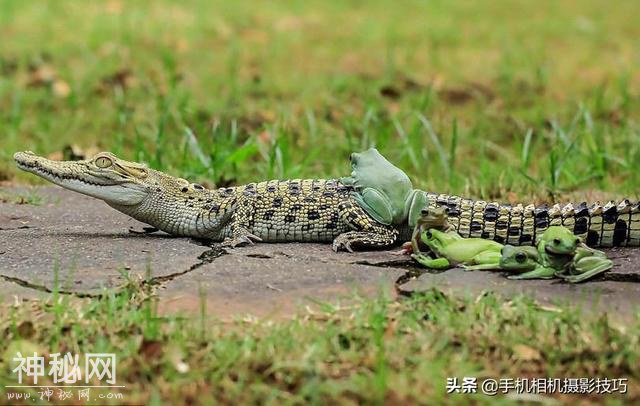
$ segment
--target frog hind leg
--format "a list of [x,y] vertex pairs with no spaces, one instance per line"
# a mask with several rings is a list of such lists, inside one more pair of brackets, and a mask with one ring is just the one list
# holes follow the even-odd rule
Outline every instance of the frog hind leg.
[[381,224],[388,225],[392,224],[393,214],[393,210],[389,201],[386,197],[373,188],[365,188],[359,193],[352,193],[352,196],[361,207],[372,217]]
[[499,263],[488,263],[486,264],[466,265],[462,266],[464,270],[468,271],[481,270],[500,270]]
[[451,263],[445,258],[439,258],[433,259],[426,256],[422,254],[412,254],[412,258],[413,258],[418,262],[424,266],[428,268],[435,269],[448,269],[451,267]]
[[492,251],[485,251],[481,252],[475,256],[473,258],[470,262],[473,265],[463,265],[463,268],[470,271],[475,270],[486,270],[499,269],[499,265],[501,257],[500,252]]
[[571,283],[578,283],[591,278],[599,274],[607,271],[613,267],[613,263],[610,259],[602,258],[592,257],[587,260],[580,260],[574,265],[576,269],[577,274],[565,276],[561,275],[564,280]]

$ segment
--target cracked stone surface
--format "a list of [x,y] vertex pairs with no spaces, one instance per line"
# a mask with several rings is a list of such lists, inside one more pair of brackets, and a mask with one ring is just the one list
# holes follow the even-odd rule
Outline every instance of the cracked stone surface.
[[[27,192],[43,196],[43,205],[0,203],[0,275],[22,281],[28,284],[50,290],[54,287],[56,268],[61,289],[72,292],[97,293],[104,287],[108,288],[120,286],[125,281],[121,271],[127,271],[133,276],[144,277],[149,265],[155,276],[164,276],[181,271],[200,261],[196,258],[208,248],[193,244],[187,239],[172,238],[166,235],[142,235],[129,233],[129,227],[140,231],[144,225],[114,210],[101,201],[53,187],[43,187]],[[24,189],[3,189],[4,195],[25,193]]]
[[4,279],[0,278],[0,303],[14,303],[26,300],[46,298],[47,294],[48,293],[37,290],[28,288],[18,285],[14,282],[8,281]]
[[[17,299],[43,298],[54,287],[57,272],[63,291],[86,296],[98,293],[104,288],[116,288],[124,283],[122,269],[137,277],[145,278],[148,268],[159,283],[160,312],[165,313],[181,312],[198,316],[204,303],[207,315],[225,318],[248,314],[269,316],[291,314],[303,305],[312,305],[318,301],[331,302],[349,300],[353,292],[369,295],[417,292],[434,287],[450,292],[475,294],[486,289],[508,296],[520,293],[530,294],[542,302],[586,302],[599,310],[626,317],[634,315],[640,304],[640,249],[617,249],[608,251],[616,267],[604,276],[587,283],[572,285],[553,280],[509,281],[500,273],[488,271],[467,272],[455,269],[437,274],[423,273],[417,278],[408,278],[408,270],[418,271],[407,257],[395,255],[393,250],[356,253],[333,253],[328,244],[260,244],[233,250],[218,257],[211,248],[198,245],[186,238],[174,238],[161,233],[146,235],[129,233],[129,229],[142,230],[144,225],[110,208],[103,202],[55,187],[39,187],[31,189],[13,187],[0,189],[7,202],[0,201],[0,303],[13,303]],[[40,205],[10,203],[20,194],[35,194],[44,200]]]
[[345,253],[334,253],[327,244],[311,244],[292,243],[288,244],[261,244],[234,250],[189,273],[187,277],[176,278],[159,291],[161,302],[160,311],[180,311],[199,312],[202,302],[206,303],[207,314],[218,316],[249,313],[262,316],[293,312],[302,305],[313,304],[313,300],[333,302],[347,299],[355,292],[362,295],[376,295],[382,292],[394,296],[393,283],[407,271],[399,268],[377,266],[392,261],[403,263],[403,259],[388,251],[369,252],[353,254]]

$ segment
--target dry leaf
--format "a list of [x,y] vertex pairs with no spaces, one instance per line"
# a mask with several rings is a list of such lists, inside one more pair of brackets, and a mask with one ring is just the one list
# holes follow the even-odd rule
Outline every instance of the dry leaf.
[[19,336],[27,339],[33,337],[35,330],[33,323],[30,321],[24,321],[17,326],[17,331]]
[[58,161],[60,161],[64,159],[64,156],[62,152],[60,151],[56,151],[47,155],[47,158],[51,160]]
[[175,47],[178,52],[184,52],[189,50],[189,43],[187,40],[183,39],[179,39],[176,43]]
[[387,106],[387,108],[390,114],[396,114],[400,112],[401,108],[400,104],[395,102],[390,102]]
[[513,351],[516,358],[523,361],[527,361],[540,360],[542,357],[540,353],[537,349],[531,347],[524,344],[518,344],[514,346]]
[[111,0],[106,3],[105,7],[105,11],[109,14],[119,14],[122,12],[123,6],[122,2],[117,0]]
[[214,22],[213,26],[218,35],[219,35],[223,38],[229,38],[234,33],[232,28],[224,20],[220,19],[218,19],[218,20]]
[[52,89],[53,93],[56,97],[65,98],[71,93],[71,89],[68,83],[62,80],[58,80],[53,81]]
[[271,139],[271,135],[270,132],[265,130],[266,131],[262,131],[258,136],[258,141],[265,144],[269,143]]
[[281,32],[288,32],[295,31],[299,30],[303,28],[305,24],[305,20],[298,16],[285,16],[277,20],[275,24],[275,30]]
[[82,148],[76,145],[67,145],[63,147],[61,160],[75,161],[87,159],[93,156],[99,152],[99,148],[95,146],[91,146],[86,148]]
[[473,93],[467,89],[461,88],[445,88],[438,92],[439,96],[445,101],[451,104],[464,104],[474,99]]
[[98,91],[104,92],[107,88],[114,87],[119,87],[125,90],[136,85],[137,81],[135,76],[131,70],[127,68],[124,68],[117,71],[112,74],[102,78],[100,86],[98,87]]
[[162,342],[155,340],[150,340],[144,339],[140,345],[139,354],[143,356],[147,361],[158,360],[161,356],[163,352],[163,346]]
[[276,117],[276,113],[270,110],[261,110],[257,113],[262,121],[271,122],[275,121]]
[[244,40],[258,44],[264,44],[268,43],[269,39],[268,33],[263,30],[254,29],[252,28],[248,28],[242,32],[240,36]]
[[54,68],[50,65],[45,63],[30,69],[29,86],[40,86],[51,83],[55,80],[56,76],[56,72]]
[[513,192],[509,192],[507,195],[507,199],[508,203],[512,205],[516,205],[521,202],[521,200],[519,196],[515,193]]

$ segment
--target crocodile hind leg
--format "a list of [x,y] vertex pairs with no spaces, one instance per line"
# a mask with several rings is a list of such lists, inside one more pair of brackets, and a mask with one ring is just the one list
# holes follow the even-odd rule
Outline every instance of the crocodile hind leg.
[[333,250],[337,252],[338,250],[344,249],[352,253],[354,249],[382,248],[393,244],[398,237],[398,231],[392,227],[383,225],[377,222],[365,212],[366,211],[353,202],[347,201],[339,204],[338,208],[340,220],[351,227],[355,231],[349,231],[341,234],[336,237],[333,242]]

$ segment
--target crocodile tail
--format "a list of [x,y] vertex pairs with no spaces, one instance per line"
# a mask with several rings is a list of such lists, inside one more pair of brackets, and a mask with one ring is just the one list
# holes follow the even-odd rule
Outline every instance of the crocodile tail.
[[464,237],[477,237],[491,239],[504,244],[519,245],[533,245],[549,226],[561,225],[568,228],[589,246],[596,247],[629,246],[640,246],[640,202],[632,203],[627,199],[617,203],[611,201],[603,206],[596,202],[590,205],[584,202],[574,206],[570,203],[563,206],[557,204],[550,207],[546,205],[509,205],[463,198],[455,196],[427,192],[427,207],[443,206],[448,208],[448,222]]

